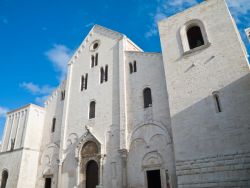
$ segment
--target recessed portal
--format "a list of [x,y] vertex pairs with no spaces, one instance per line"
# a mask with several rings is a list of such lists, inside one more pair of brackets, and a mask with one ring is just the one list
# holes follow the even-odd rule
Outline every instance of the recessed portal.
[[52,178],[45,178],[45,188],[51,188],[51,181],[52,183],[51,179]]
[[88,162],[86,170],[86,188],[96,188],[96,187],[98,184],[98,164],[94,161],[92,160]]
[[147,178],[148,188],[161,188],[161,183],[160,170],[149,170],[151,171],[147,171]]

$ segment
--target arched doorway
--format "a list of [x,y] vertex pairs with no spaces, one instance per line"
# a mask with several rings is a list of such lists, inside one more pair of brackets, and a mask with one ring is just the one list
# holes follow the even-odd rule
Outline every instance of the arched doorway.
[[99,183],[100,177],[99,179],[100,173],[100,168],[99,170],[100,162],[100,152],[99,145],[94,140],[90,140],[84,143],[80,152],[81,157],[79,163],[80,170],[79,183],[79,187],[84,188],[96,188],[96,187]]
[[5,188],[7,183],[8,175],[8,171],[6,170],[5,169],[2,173],[1,187],[1,188]]
[[98,164],[97,165],[96,161],[92,160],[87,163],[86,172],[86,188],[96,188],[96,187],[98,184],[98,173],[99,175]]

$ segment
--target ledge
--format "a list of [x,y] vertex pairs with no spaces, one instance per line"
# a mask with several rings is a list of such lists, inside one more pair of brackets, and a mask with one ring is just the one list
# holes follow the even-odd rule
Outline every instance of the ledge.
[[190,54],[194,53],[198,51],[200,51],[209,47],[210,45],[211,47],[211,43],[209,41],[207,44],[200,46],[190,50],[184,52],[183,55],[184,56],[186,56]]

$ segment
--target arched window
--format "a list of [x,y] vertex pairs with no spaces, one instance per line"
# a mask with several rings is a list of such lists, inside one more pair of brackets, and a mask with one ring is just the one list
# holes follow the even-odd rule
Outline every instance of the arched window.
[[144,108],[147,108],[152,106],[152,102],[151,89],[149,88],[145,88],[143,92],[144,102]]
[[1,188],[6,188],[8,176],[8,171],[6,170],[5,169],[2,173],[1,184]]
[[129,69],[131,75],[133,72],[133,66],[131,62],[129,64]]
[[105,68],[105,70],[102,66],[100,69],[100,83],[107,82],[108,80],[108,65],[106,65]]
[[183,55],[189,54],[197,50],[205,49],[206,48],[210,46],[210,42],[209,42],[206,28],[203,21],[202,21],[198,19],[192,19],[194,20],[190,20],[183,25],[180,29],[180,36],[183,49]]
[[213,96],[215,103],[217,113],[218,112],[222,112],[221,103],[220,102],[219,93],[217,92],[213,92]]
[[137,64],[135,60],[133,63],[133,72],[137,72]]
[[52,133],[55,132],[56,120],[56,118],[53,118],[52,123],[51,131]]
[[95,63],[95,56],[93,54],[91,57],[91,67],[94,67]]
[[95,101],[91,101],[90,103],[89,110],[89,119],[95,118],[95,110],[96,102]]
[[87,72],[84,77],[83,75],[81,78],[81,90],[82,92],[85,88],[86,91],[87,88],[88,76]]
[[194,26],[190,27],[187,31],[187,36],[190,50],[191,49],[193,49],[200,46],[204,45],[204,41],[201,30],[199,26]]

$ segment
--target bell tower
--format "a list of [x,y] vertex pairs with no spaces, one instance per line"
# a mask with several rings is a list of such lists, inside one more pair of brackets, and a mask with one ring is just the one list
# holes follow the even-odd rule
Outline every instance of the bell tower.
[[176,15],[165,19],[159,22],[159,27],[168,94],[175,153],[176,169],[179,187],[226,187],[240,185],[246,185],[250,180],[249,172],[247,170],[247,166],[244,161],[250,160],[250,118],[249,114],[250,108],[250,75],[248,61],[244,45],[241,39],[235,23],[224,0],[209,0],[201,3]]

